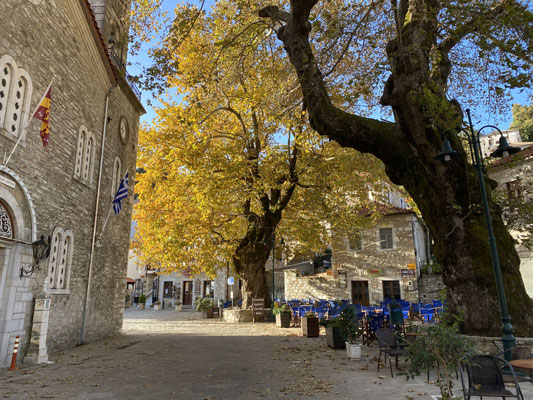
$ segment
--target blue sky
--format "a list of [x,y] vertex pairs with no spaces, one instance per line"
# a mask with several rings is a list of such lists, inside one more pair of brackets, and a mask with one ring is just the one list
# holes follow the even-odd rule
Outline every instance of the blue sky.
[[[493,124],[497,126],[502,130],[507,129],[512,121],[512,113],[510,109],[506,112],[502,113],[498,112],[481,112],[477,115],[473,115],[473,122],[475,127],[487,124]],[[128,69],[131,75],[137,75],[141,72],[142,68],[150,65],[151,61],[147,53],[147,47],[143,47],[138,54],[129,58],[130,67]],[[153,106],[158,106],[158,100],[153,97],[152,93],[143,90],[142,95],[142,101],[147,113],[141,117],[141,122],[149,124],[156,116]],[[531,104],[531,99],[525,91],[513,90],[511,104],[518,103],[523,105],[527,105]],[[175,5],[180,2],[173,0],[163,0],[162,5],[162,9],[172,16]],[[205,1],[204,9],[209,7],[216,1],[212,0]],[[201,2],[197,0],[192,0],[191,3],[199,5]],[[147,100],[150,100],[151,106],[147,104]]]

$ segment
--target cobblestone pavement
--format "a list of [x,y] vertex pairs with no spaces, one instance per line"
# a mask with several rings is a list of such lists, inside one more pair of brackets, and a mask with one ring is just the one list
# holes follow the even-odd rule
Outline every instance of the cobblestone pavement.
[[[198,313],[188,312],[141,310],[131,308],[126,310],[122,335],[103,340],[51,355],[52,365],[22,365],[15,371],[0,371],[0,398],[19,399],[172,399],[200,400],[277,399],[341,400],[348,399],[374,400],[389,399],[428,399],[439,391],[433,383],[427,383],[424,376],[413,381],[397,375],[391,378],[388,368],[377,372],[377,349],[365,347],[362,361],[350,361],[343,350],[333,350],[326,346],[324,336],[317,338],[302,337],[298,328],[280,329],[269,323],[228,324],[214,319],[202,319]],[[526,400],[533,400],[533,384],[521,384]]]

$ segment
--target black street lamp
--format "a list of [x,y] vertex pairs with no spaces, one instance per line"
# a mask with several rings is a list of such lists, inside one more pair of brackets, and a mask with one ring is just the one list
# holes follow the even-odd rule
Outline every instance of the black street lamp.
[[32,265],[28,265],[28,269],[21,265],[20,272],[20,277],[28,277],[32,275],[35,269],[39,264],[43,260],[49,256],[50,248],[50,242],[51,240],[49,236],[47,243],[45,240],[45,236],[42,234],[40,240],[33,242],[32,245],[34,264]]
[[[513,328],[510,321],[498,254],[497,248],[492,226],[483,174],[484,162],[479,139],[480,133],[484,128],[491,128],[497,130],[500,134],[500,140],[498,149],[490,154],[495,157],[505,157],[518,152],[520,148],[510,146],[500,130],[496,127],[491,125],[487,125],[479,129],[476,134],[473,127],[469,108],[466,112],[468,116],[469,126],[469,130],[461,129],[467,136],[474,167],[476,167],[488,232],[492,263],[496,282],[497,291],[501,314],[503,336],[502,340],[506,359],[510,360],[511,354],[509,350],[516,346],[516,340],[513,334]],[[452,149],[446,136],[443,142],[443,150],[434,158],[444,163],[459,154]]]

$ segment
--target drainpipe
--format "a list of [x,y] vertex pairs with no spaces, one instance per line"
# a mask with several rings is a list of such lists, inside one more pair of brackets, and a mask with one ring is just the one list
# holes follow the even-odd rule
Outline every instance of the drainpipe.
[[106,139],[108,116],[108,111],[109,97],[112,91],[116,87],[116,83],[109,88],[106,95],[103,131],[100,159],[95,206],[95,211],[93,225],[89,266],[88,272],[86,293],[82,316],[82,323],[80,335],[80,344],[83,344],[85,339],[87,314],[89,305],[92,276],[92,271],[96,238],[99,203],[100,197],[101,181],[103,168],[104,152]]
[[411,219],[412,231],[413,235],[413,239],[415,258],[415,262],[417,274],[417,277],[421,276],[420,275],[419,254],[420,243],[419,243],[417,234],[418,230],[416,226],[416,218],[412,214]]

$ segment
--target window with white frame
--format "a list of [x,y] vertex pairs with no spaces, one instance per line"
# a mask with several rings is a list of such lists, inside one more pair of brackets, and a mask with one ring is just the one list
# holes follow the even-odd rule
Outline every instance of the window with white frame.
[[9,55],[0,56],[0,131],[12,138],[18,138],[28,121],[32,90],[32,85],[28,74],[24,69],[18,68],[13,58]]
[[74,244],[73,233],[68,230],[64,230],[60,227],[56,227],[53,232],[51,241],[51,245],[48,266],[48,272],[46,286],[48,292],[58,294],[69,294],[69,282],[73,256]]
[[379,228],[379,233],[380,249],[393,249],[393,233],[392,228]]
[[113,172],[111,186],[111,198],[114,199],[116,193],[119,187],[121,179],[121,162],[119,157],[116,157],[113,166]]
[[93,176],[95,153],[95,139],[92,133],[88,131],[86,127],[82,125],[79,130],[78,135],[78,140],[76,150],[76,159],[75,164],[74,177],[87,185],[91,185],[93,181]]

